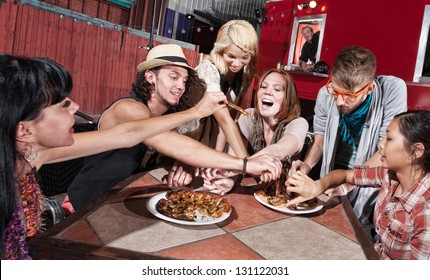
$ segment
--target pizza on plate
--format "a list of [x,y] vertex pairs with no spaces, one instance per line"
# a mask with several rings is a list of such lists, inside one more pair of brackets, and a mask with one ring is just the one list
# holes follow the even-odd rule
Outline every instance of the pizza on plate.
[[[297,196],[295,193],[287,193],[286,188],[282,182],[285,180],[280,179],[262,187],[254,193],[261,199],[268,204],[278,207],[283,208],[285,207],[287,202],[293,199]],[[308,200],[295,205],[288,207],[292,210],[302,210],[311,209],[317,206],[318,202],[317,197],[312,199]]]
[[228,213],[231,209],[231,205],[228,203],[227,199],[217,194],[205,192],[199,192],[191,190],[172,191],[166,195],[166,198],[160,199],[157,204],[157,210],[164,215],[172,218],[190,221],[200,221],[218,218],[222,216],[224,213]]

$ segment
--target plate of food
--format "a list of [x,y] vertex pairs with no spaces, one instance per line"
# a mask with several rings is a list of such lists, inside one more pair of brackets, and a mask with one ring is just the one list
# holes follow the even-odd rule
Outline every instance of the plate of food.
[[254,193],[256,200],[265,206],[274,210],[285,213],[290,214],[307,214],[316,212],[322,209],[323,205],[321,201],[317,198],[311,199],[295,205],[286,208],[286,203],[295,197],[295,193],[288,194],[285,189],[278,181],[276,183],[266,187],[261,188]]
[[218,223],[228,218],[231,214],[232,208],[227,199],[217,194],[206,192],[202,192],[191,190],[180,190],[178,191],[171,191],[160,193],[150,198],[147,202],[147,209],[155,216],[166,221],[186,225],[206,225]]

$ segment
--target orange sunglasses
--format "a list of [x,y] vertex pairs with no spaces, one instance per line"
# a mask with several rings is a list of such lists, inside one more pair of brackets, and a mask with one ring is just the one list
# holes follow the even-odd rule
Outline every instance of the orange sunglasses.
[[332,79],[331,77],[326,84],[325,86],[329,95],[331,95],[333,98],[337,99],[339,95],[342,96],[343,100],[346,102],[353,102],[368,89],[373,82],[373,80],[366,84],[363,88],[356,92],[355,93],[346,91],[342,91],[335,88],[331,85]]

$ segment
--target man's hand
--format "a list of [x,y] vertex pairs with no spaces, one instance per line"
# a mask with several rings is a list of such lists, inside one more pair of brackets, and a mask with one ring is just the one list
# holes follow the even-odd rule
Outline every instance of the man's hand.
[[166,184],[171,188],[175,188],[185,186],[190,184],[193,178],[192,174],[193,174],[192,170],[188,170],[191,168],[187,166],[185,166],[184,167],[182,163],[176,161],[170,170],[169,173],[162,178],[162,183]]
[[314,64],[312,64],[314,63],[310,64],[304,62],[300,62],[302,63],[300,65],[305,72],[312,72],[313,68],[314,68]]
[[204,96],[203,97],[198,104],[195,105],[195,107],[198,112],[202,117],[206,117],[211,115],[221,109],[225,107],[226,107],[227,100],[225,94],[222,92],[205,92]]

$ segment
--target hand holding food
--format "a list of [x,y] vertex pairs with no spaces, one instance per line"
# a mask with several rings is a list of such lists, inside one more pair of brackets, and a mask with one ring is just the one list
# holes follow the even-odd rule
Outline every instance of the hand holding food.
[[289,193],[294,193],[299,196],[294,198],[287,203],[287,207],[312,199],[324,192],[324,187],[319,183],[321,182],[312,180],[310,177],[300,171],[290,175],[285,183],[286,187],[286,191]]
[[315,198],[295,203],[294,202],[297,196],[295,193],[291,193],[287,191],[285,178],[287,177],[285,173],[283,173],[280,179],[264,185],[256,192],[256,195],[265,202],[271,205],[282,208],[287,207],[293,210],[304,210],[313,208],[318,205],[318,200]]

